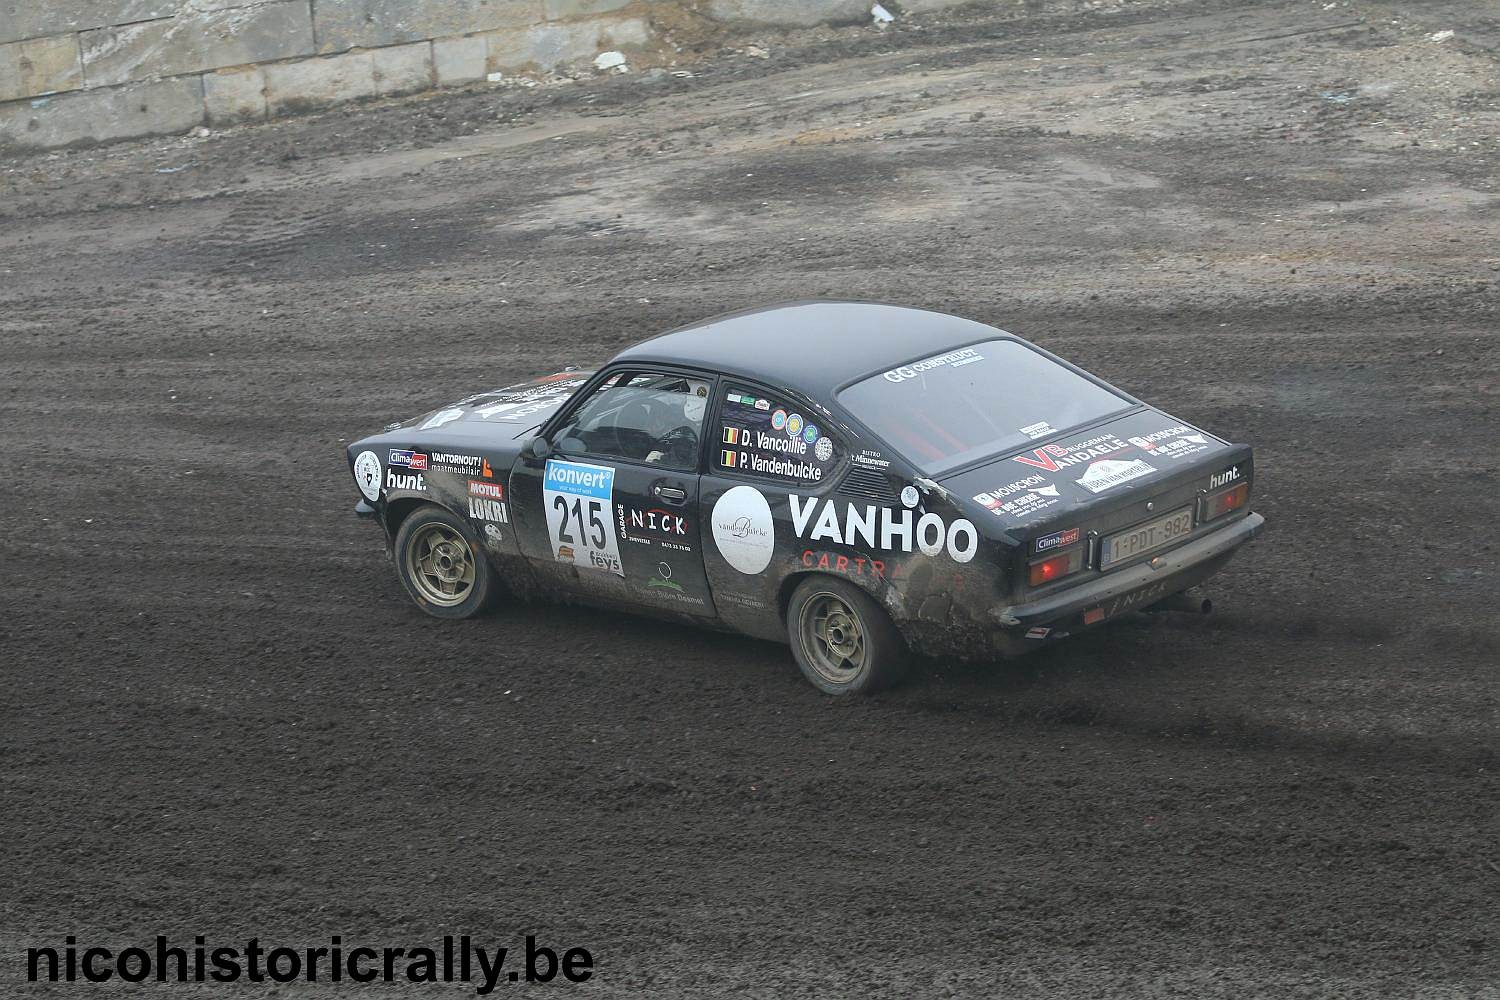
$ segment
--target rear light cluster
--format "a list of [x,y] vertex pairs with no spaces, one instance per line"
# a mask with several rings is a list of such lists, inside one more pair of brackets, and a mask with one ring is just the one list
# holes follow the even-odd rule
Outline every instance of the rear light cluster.
[[1029,585],[1035,587],[1061,579],[1084,568],[1085,546],[1080,546],[1068,551],[1029,563]]
[[1245,482],[1233,487],[1207,496],[1202,499],[1200,521],[1210,521],[1241,508],[1247,503],[1249,494],[1249,483]]

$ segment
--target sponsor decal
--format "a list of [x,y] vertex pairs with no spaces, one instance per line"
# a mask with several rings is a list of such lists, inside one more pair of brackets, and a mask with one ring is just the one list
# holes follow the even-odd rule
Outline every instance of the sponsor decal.
[[686,552],[691,551],[692,530],[688,518],[683,514],[661,508],[640,509],[617,503],[616,517],[619,536],[624,540],[643,545],[659,544],[664,547]]
[[714,593],[715,603],[721,606],[728,604],[753,609],[761,609],[765,608],[764,602],[757,598],[749,595],[725,592],[721,593],[716,589]]
[[862,544],[872,550],[912,552],[914,546],[927,556],[936,556],[945,550],[955,562],[965,563],[973,559],[978,547],[978,534],[973,524],[963,517],[947,523],[936,513],[928,512],[917,517],[914,510],[843,504],[844,514],[841,522],[835,501],[789,494],[794,534],[812,541],[826,540],[851,547]]
[[467,402],[483,402],[473,414],[482,419],[506,422],[516,422],[556,408],[588,380],[575,372],[549,376],[545,384],[503,389],[483,394]]
[[646,588],[659,596],[667,598],[675,602],[700,606],[705,603],[703,598],[689,595],[679,583],[672,579],[673,573],[672,566],[667,561],[658,561],[654,577],[646,583]]
[[758,410],[765,411],[770,410],[770,404],[768,400],[762,398],[754,400],[753,407]]
[[614,468],[550,459],[546,464],[543,482],[543,495],[549,534],[556,559],[576,566],[608,572],[623,578],[624,572],[615,531],[615,520],[611,515]]
[[1077,526],[1063,531],[1054,532],[1037,538],[1034,543],[1033,551],[1038,553],[1052,549],[1062,547],[1073,544],[1079,540],[1080,530]]
[[425,492],[425,482],[423,474],[405,474],[396,472],[396,470],[388,468],[386,472],[385,487],[389,490],[403,490]]
[[973,499],[987,508],[997,516],[1020,518],[1039,512],[1062,501],[1057,487],[1049,483],[1046,477],[1038,472],[989,491],[974,495]]
[[774,429],[781,430],[785,429],[787,421],[787,412],[779,408],[772,413],[771,420],[771,424]]
[[770,564],[774,550],[774,524],[769,506],[764,496],[752,487],[741,485],[733,487],[717,499],[711,515],[711,531],[719,552],[730,566],[739,572],[747,575],[760,573]]
[[785,429],[788,435],[795,438],[801,433],[804,425],[803,417],[798,413],[791,413],[786,420]]
[[1091,463],[1077,483],[1090,491],[1097,494],[1129,481],[1148,475],[1156,471],[1154,467],[1141,460],[1137,459],[1128,461],[1110,460]]
[[495,500],[504,500],[504,488],[502,484],[470,480],[468,484],[468,494],[472,496],[489,498]]
[[374,451],[365,450],[357,456],[354,463],[354,475],[362,495],[371,503],[377,502],[380,494],[382,469],[378,456]]
[[447,471],[462,475],[478,476],[488,474],[484,471],[489,465],[481,456],[441,452],[430,452],[428,456],[429,469]]
[[1020,433],[1024,434],[1033,439],[1049,436],[1057,432],[1045,421],[1041,421],[1018,429]]
[[934,369],[947,367],[953,368],[983,360],[983,356],[975,348],[967,348],[922,360],[883,373],[883,377],[889,382],[898,383],[919,377],[922,373]]
[[1036,640],[1046,639],[1052,630],[1047,627],[1034,627],[1029,629],[1025,634],[1025,639]]
[[440,427],[445,424],[459,419],[463,416],[464,410],[455,408],[448,408],[435,413],[419,426],[419,430],[425,430]]
[[1049,472],[1056,472],[1063,468],[1133,447],[1130,443],[1121,440],[1113,434],[1103,434],[1078,443],[1066,446],[1054,444],[1049,444],[1033,450],[1028,454],[1013,456],[1014,461]]
[[1208,450],[1209,442],[1205,435],[1186,425],[1178,425],[1140,436],[1131,436],[1127,441],[1146,452],[1149,456],[1176,459]]
[[405,450],[390,450],[388,457],[388,465],[409,468],[415,471],[425,471],[428,467],[428,454]]
[[814,449],[815,457],[821,462],[827,463],[831,458],[833,453],[833,447],[831,439],[823,437],[818,439]]
[[482,521],[500,523],[509,523],[507,506],[504,502],[484,496],[470,495],[467,499],[468,513],[471,518]]
[[852,461],[857,464],[872,468],[887,469],[891,464],[889,460],[885,459],[881,453],[870,450],[863,450],[852,456]]
[[914,485],[909,484],[904,486],[900,494],[900,499],[904,507],[911,509],[915,508],[920,501],[920,496],[918,490]]
[[1236,465],[1219,473],[1213,474],[1210,478],[1209,488],[1211,489],[1226,485],[1239,479],[1241,474],[1238,465]]
[[814,424],[807,424],[804,428],[801,435],[804,442],[810,445],[819,440],[819,429]]
[[885,562],[876,559],[810,550],[802,552],[801,561],[803,566],[825,571],[830,571],[853,576],[881,578],[885,576]]

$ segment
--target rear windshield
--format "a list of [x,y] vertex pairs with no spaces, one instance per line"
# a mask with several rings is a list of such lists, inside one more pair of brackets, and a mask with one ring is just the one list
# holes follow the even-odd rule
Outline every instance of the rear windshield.
[[839,400],[857,418],[916,464],[924,474],[934,476],[982,458],[1019,450],[1031,441],[1044,439],[1133,405],[1128,400],[1070,371],[1023,344],[998,339],[934,356],[868,378],[839,392]]

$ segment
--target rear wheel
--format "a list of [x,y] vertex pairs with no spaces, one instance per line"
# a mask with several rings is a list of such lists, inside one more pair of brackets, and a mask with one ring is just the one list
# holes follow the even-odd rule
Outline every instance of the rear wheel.
[[836,578],[816,575],[807,577],[792,594],[786,622],[793,654],[807,679],[820,690],[833,695],[869,694],[895,683],[905,672],[908,656],[904,642],[886,612],[872,598],[854,586]]
[[398,575],[409,594],[421,609],[435,617],[457,619],[471,617],[487,605],[495,589],[489,565],[480,546],[471,539],[463,522],[449,511],[434,505],[425,505],[412,513],[403,521],[393,547]]

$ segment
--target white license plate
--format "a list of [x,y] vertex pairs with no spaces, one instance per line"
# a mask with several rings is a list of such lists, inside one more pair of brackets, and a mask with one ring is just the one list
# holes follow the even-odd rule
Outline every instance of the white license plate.
[[1174,542],[1189,534],[1192,528],[1192,507],[1184,507],[1149,522],[1105,538],[1101,546],[1100,565],[1101,570],[1123,561]]

